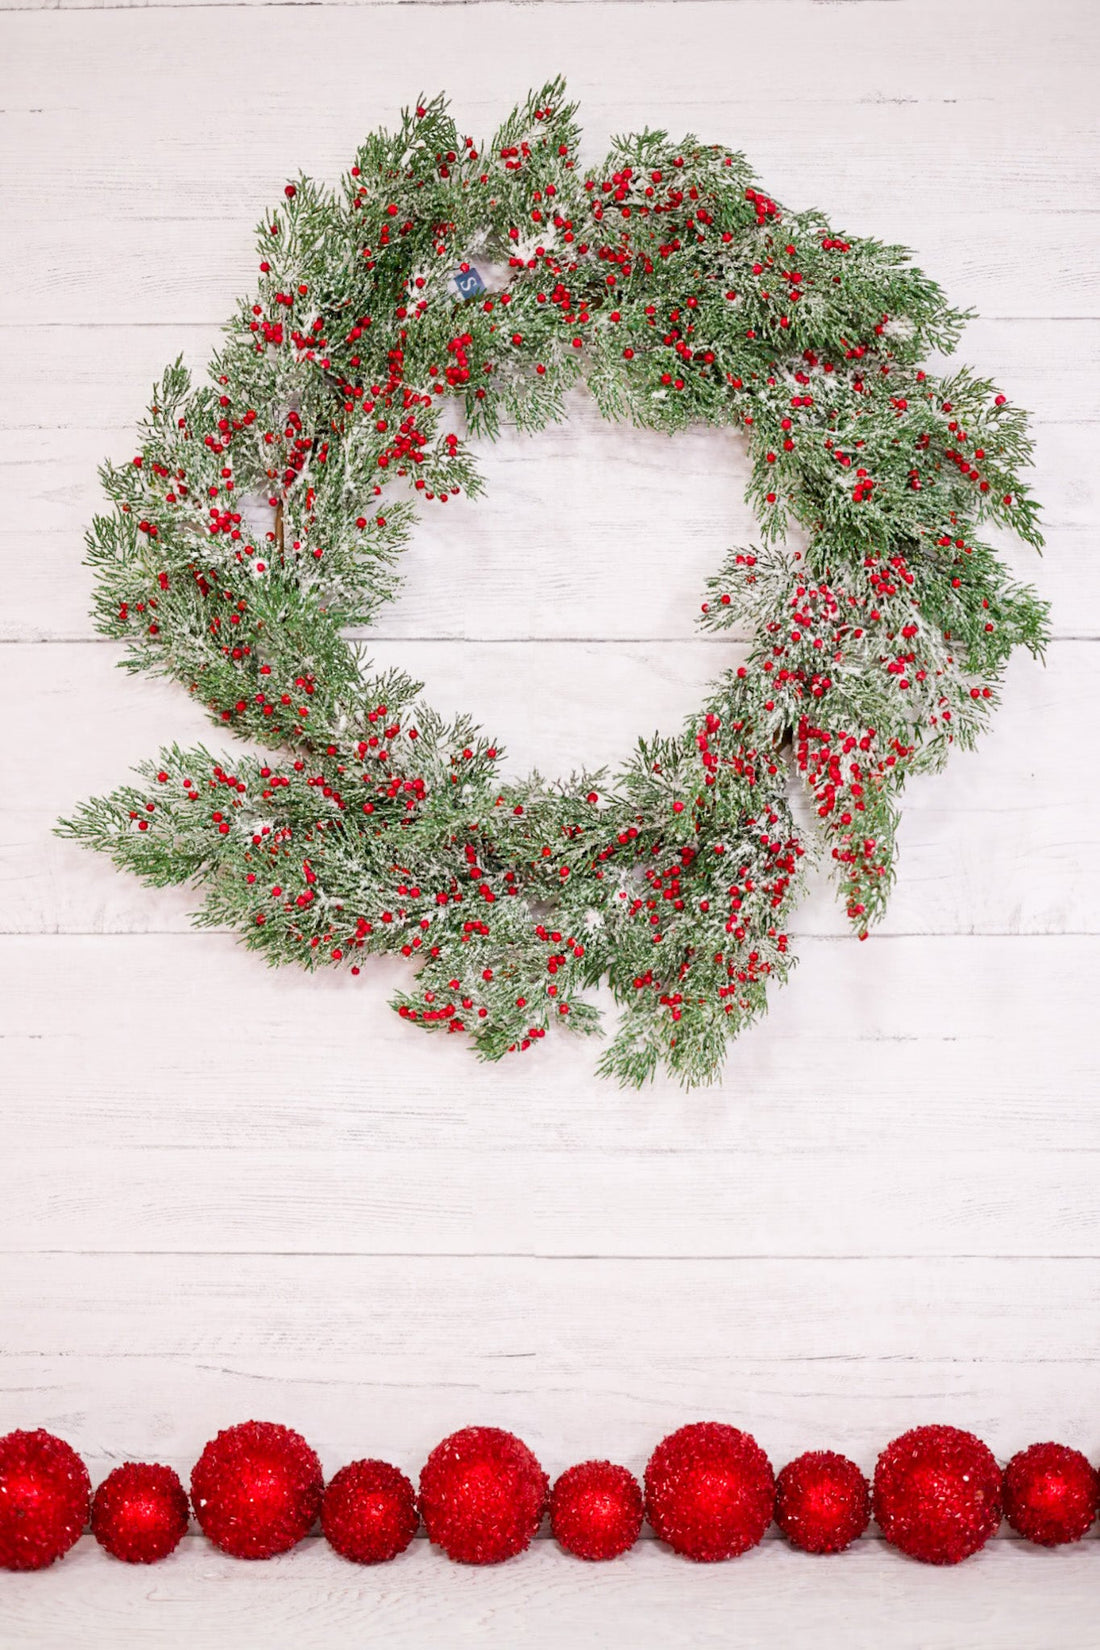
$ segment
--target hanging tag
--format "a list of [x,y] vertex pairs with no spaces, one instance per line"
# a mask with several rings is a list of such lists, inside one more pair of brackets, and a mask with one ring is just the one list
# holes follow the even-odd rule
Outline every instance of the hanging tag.
[[469,263],[465,263],[453,272],[450,277],[450,284],[460,299],[467,299],[475,297],[486,290],[485,282],[476,267]]

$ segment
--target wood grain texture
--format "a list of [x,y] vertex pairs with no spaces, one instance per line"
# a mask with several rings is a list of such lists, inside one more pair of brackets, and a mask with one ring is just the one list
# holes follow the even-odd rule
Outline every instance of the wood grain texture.
[[[570,420],[534,436],[508,429],[496,442],[474,441],[487,493],[474,501],[462,496],[420,516],[402,560],[402,595],[379,615],[374,632],[379,637],[664,639],[693,637],[706,582],[730,546],[759,542],[758,527],[743,497],[750,469],[744,443],[735,433],[696,429],[674,438],[604,422],[587,393],[570,395]],[[90,572],[73,557],[89,521],[104,505],[96,474],[105,457],[120,463],[133,455],[133,429],[11,429],[4,438],[0,478],[19,476],[21,497],[0,529],[0,551],[13,566],[0,623],[0,641],[93,639]],[[1100,481],[1092,459],[1098,435],[1095,422],[1043,421],[1036,423],[1035,491],[1044,502],[1045,557],[994,528],[992,536],[1021,580],[1040,583],[1052,606],[1052,633],[1058,637],[1100,636],[1100,580],[1091,527],[1100,511]],[[516,547],[546,542],[548,518],[568,500],[568,520],[554,531],[553,546],[537,558]],[[145,388],[129,408],[134,423],[144,410]],[[629,601],[623,587],[623,565],[632,567]]]
[[[689,1644],[696,1650],[770,1650],[777,1643],[843,1644],[849,1650],[875,1650],[899,1643],[911,1623],[922,1646],[967,1644],[968,1650],[1092,1650],[1091,1624],[1100,1560],[1095,1544],[1051,1556],[1002,1540],[956,1571],[930,1574],[870,1539],[836,1560],[809,1562],[774,1540],[729,1566],[686,1566],[652,1542],[641,1543],[627,1558],[593,1573],[563,1562],[550,1542],[538,1542],[527,1556],[492,1572],[451,1566],[422,1540],[392,1565],[364,1571],[345,1563],[317,1541],[265,1566],[235,1563],[194,1540],[153,1572],[136,1578],[122,1564],[109,1565],[87,1537],[57,1575],[12,1577],[6,1587],[9,1622],[23,1643],[63,1650],[88,1633],[90,1608],[107,1643],[135,1638],[150,1650],[173,1650],[187,1642],[266,1646],[264,1650],[333,1650],[334,1646],[416,1643],[417,1650],[554,1650],[564,1642],[594,1650],[619,1650],[623,1644]],[[1020,1574],[1035,1577],[1043,1564],[1057,1572],[1048,1598],[1036,1579],[1029,1590],[1019,1587]],[[210,1599],[221,1601],[212,1639]]]
[[[688,1419],[711,1415],[750,1427],[777,1464],[811,1445],[843,1448],[869,1469],[884,1441],[913,1423],[935,1420],[979,1429],[1002,1459],[1037,1436],[1069,1436],[1095,1456],[1100,1442],[1087,1370],[1099,1353],[1100,1268],[1091,1260],[1010,1258],[695,1259],[357,1256],[266,1255],[47,1255],[6,1271],[5,1412],[13,1422],[53,1426],[86,1455],[95,1474],[119,1457],[165,1458],[185,1469],[215,1429],[248,1414],[293,1423],[312,1440],[328,1470],[354,1455],[383,1453],[415,1472],[438,1437],[465,1423],[490,1422],[519,1431],[551,1471],[608,1451],[638,1471],[661,1434]],[[1024,1318],[1042,1330],[1021,1339]]]
[[[709,1154],[744,1152],[743,1174],[729,1178],[727,1208],[745,1193],[744,1174],[774,1168],[777,1187],[791,1156],[866,1152],[905,1161],[908,1153],[1065,1152],[1100,1151],[1100,1114],[1095,1105],[1095,991],[1100,943],[1093,936],[880,938],[865,944],[810,938],[777,1012],[734,1047],[723,1087],[686,1094],[665,1078],[636,1095],[593,1084],[593,1044],[562,1034],[499,1066],[462,1058],[450,1042],[409,1029],[385,1004],[394,972],[381,960],[359,977],[259,968],[224,935],[46,936],[0,938],[0,998],[6,1071],[5,1124],[13,1149],[189,1147],[244,1153],[259,1143],[331,1151],[335,1165],[347,1152],[467,1148],[508,1157],[540,1150]],[[1003,1251],[1018,1254],[1011,1211],[1002,1220]]]
[[[899,877],[883,934],[1096,932],[1100,916],[1100,874],[1088,819],[1099,790],[1094,768],[1079,761],[1080,728],[1063,707],[1098,679],[1100,650],[1094,642],[1065,641],[1051,647],[1045,666],[1022,657],[1011,665],[1001,711],[977,752],[957,752],[944,773],[910,781],[900,836]],[[0,757],[0,871],[13,893],[0,919],[6,932],[180,930],[199,900],[189,889],[148,890],[97,856],[50,835],[53,822],[83,798],[123,782],[132,766],[173,741],[222,751],[233,746],[175,686],[158,680],[137,681],[116,668],[115,649],[91,643],[19,644],[0,654],[27,696],[27,709]],[[378,641],[370,650],[378,666],[400,665],[425,683],[426,698],[444,714],[468,709],[502,746],[509,772],[569,773],[578,765],[613,769],[626,760],[638,735],[677,728],[702,698],[707,681],[738,661],[744,649],[722,641],[490,641]],[[811,896],[796,911],[791,930],[840,936],[850,932],[822,865],[813,873]],[[62,739],[65,761],[57,762],[55,739]]]
[[[20,385],[20,396],[0,402],[0,431],[96,431],[110,451],[116,441],[128,446],[152,385],[166,364],[180,354],[193,370],[200,370],[219,340],[218,324],[186,325],[168,321],[135,328],[124,320],[93,328],[70,327],[61,320],[27,329],[0,316],[4,371],[9,383]],[[958,356],[997,382],[1041,423],[1100,423],[1100,320],[992,318],[982,315],[967,322]],[[624,458],[635,436],[614,443]],[[600,426],[588,418],[585,433],[591,437]],[[575,416],[584,417],[584,396],[577,403]],[[692,432],[684,432],[675,442],[690,441]],[[569,425],[552,433],[564,436]],[[541,437],[528,444],[537,449]]]
[[[64,322],[75,327],[114,325],[128,319],[135,325],[160,324],[166,317],[187,326],[221,324],[228,312],[226,295],[251,290],[257,261],[250,225],[239,216],[194,218],[113,219],[108,237],[89,219],[79,235],[80,224],[13,214],[7,229],[23,254],[8,279],[9,297],[27,324]],[[1100,316],[1100,273],[1092,260],[1082,261],[1078,215],[1016,210],[1009,219],[1003,211],[987,212],[979,205],[963,220],[930,213],[916,236],[912,215],[895,196],[895,204],[881,206],[872,219],[861,213],[862,232],[918,244],[921,265],[934,273],[953,302],[993,317],[1047,318],[1052,312],[1075,320]],[[1043,259],[1035,260],[1035,244],[1043,244]],[[266,200],[274,199],[278,189],[267,189]]]
[[[566,0],[559,4],[0,1],[0,172],[6,299],[0,321],[0,654],[7,725],[0,746],[0,1427],[48,1425],[82,1449],[96,1480],[121,1458],[167,1459],[186,1472],[206,1436],[250,1414],[301,1426],[331,1468],[379,1452],[414,1472],[440,1435],[475,1419],[515,1428],[552,1470],[607,1452],[640,1471],[657,1437],[707,1415],[752,1427],[777,1464],[809,1446],[845,1448],[868,1470],[886,1438],[924,1420],[974,1427],[1003,1458],[1037,1437],[1060,1437],[1100,1456],[1100,1305],[1097,777],[1089,712],[1100,678],[1095,442],[1100,416],[1099,14],[1079,0]],[[562,68],[581,104],[586,157],[645,122],[742,146],[777,199],[824,208],[840,227],[905,243],[957,302],[979,307],[959,354],[1034,412],[1047,556],[1001,541],[1012,566],[1051,599],[1054,638],[1045,666],[1016,660],[994,730],[978,752],[910,788],[891,916],[864,946],[848,939],[823,879],[798,915],[800,965],[769,1020],[735,1047],[721,1086],[688,1096],[665,1080],[629,1095],[596,1083],[594,1046],[562,1036],[496,1067],[407,1028],[385,1005],[400,971],[373,961],[359,978],[269,971],[223,935],[193,932],[185,890],[147,891],[49,834],[54,817],[168,740],[220,739],[176,688],[128,679],[90,626],[81,541],[103,456],[128,456],[151,380],[176,353],[200,366],[255,265],[250,226],[296,170],[334,178],[364,132],[425,90],[451,88],[459,122],[480,135],[528,88]],[[813,1563],[772,1540],[735,1566],[687,1567],[648,1542],[607,1570],[568,1563],[549,1542],[495,1573],[450,1567],[423,1541],[381,1573],[347,1567],[315,1540],[276,1564],[237,1565],[192,1537],[164,1567],[136,1574],[84,1542],[57,1570],[0,1584],[0,1641],[33,1650],[197,1644],[241,1650],[758,1646],[810,1643],[837,1650],[1085,1650],[1093,1645],[1100,1541],[1048,1555],[1003,1538],[958,1572],[925,1572],[870,1539],[842,1559]],[[470,708],[501,736],[512,771],[618,761],[639,731],[674,727],[742,644],[693,633],[703,580],[728,545],[754,539],[737,441],[710,430],[667,439],[605,427],[578,396],[568,423],[533,440],[507,434],[483,455],[488,495],[420,523],[372,650],[420,675],[440,708]]]
[[[430,1449],[451,1429],[475,1422],[505,1426],[524,1436],[552,1474],[579,1460],[611,1454],[640,1476],[657,1439],[688,1420],[718,1416],[756,1432],[777,1467],[809,1447],[843,1449],[870,1475],[881,1442],[924,1420],[980,1428],[1001,1460],[1038,1437],[1071,1437],[1095,1458],[1100,1442],[1088,1379],[1094,1354],[1046,1359],[946,1356],[917,1348],[907,1356],[744,1356],[731,1344],[721,1358],[703,1356],[703,1348],[670,1363],[646,1341],[634,1360],[580,1365],[588,1345],[559,1337],[561,1356],[545,1359],[528,1344],[509,1356],[487,1337],[480,1359],[457,1356],[443,1368],[433,1339],[424,1358],[418,1348],[400,1350],[374,1321],[360,1327],[361,1344],[338,1358],[321,1325],[306,1359],[266,1345],[231,1354],[206,1344],[162,1354],[7,1355],[3,1368],[3,1397],[8,1424],[50,1427],[79,1448],[96,1483],[122,1459],[167,1460],[185,1480],[206,1439],[242,1417],[268,1418],[305,1431],[329,1473],[349,1459],[371,1454],[393,1460],[415,1480]],[[361,1267],[355,1284],[360,1294],[375,1288],[375,1274]],[[425,1310],[413,1280],[405,1296],[409,1313]],[[1033,1570],[1019,1579],[1041,1591],[1051,1578]],[[957,1333],[969,1322],[964,1313],[947,1313]],[[824,1285],[840,1311],[847,1296]],[[689,1571],[683,1577],[685,1609],[691,1606]],[[544,1311],[551,1303],[538,1287],[534,1294]],[[612,1324],[627,1328],[622,1313],[612,1313]],[[658,1296],[649,1309],[664,1310]]]
[[592,1250],[611,1256],[783,1256],[789,1251],[827,1259],[899,1254],[1000,1256],[1009,1220],[1022,1253],[1100,1259],[1100,1213],[1095,1206],[1096,1154],[999,1150],[911,1152],[903,1162],[890,1152],[689,1152],[665,1155],[620,1148],[514,1150],[497,1154],[479,1143],[459,1150],[356,1150],[335,1163],[328,1148],[254,1146],[235,1154],[191,1144],[183,1148],[56,1148],[44,1164],[40,1149],[9,1151],[9,1220],[23,1252],[127,1254],[137,1246],[151,1253],[415,1254],[557,1256]]
[[[1072,1437],[1095,1458],[1100,1444],[1088,1374],[1094,1354],[1034,1359],[1016,1347],[1008,1358],[982,1350],[963,1357],[911,1346],[907,1355],[867,1356],[836,1347],[817,1359],[795,1356],[790,1341],[759,1356],[738,1350],[738,1330],[719,1358],[694,1341],[674,1360],[644,1337],[632,1359],[598,1360],[585,1337],[557,1335],[557,1351],[513,1342],[482,1323],[479,1356],[446,1352],[434,1330],[399,1347],[390,1333],[386,1289],[382,1288],[377,1319],[356,1320],[358,1343],[335,1348],[322,1314],[303,1357],[274,1337],[233,1352],[217,1346],[212,1326],[167,1353],[8,1354],[2,1372],[5,1412],[11,1424],[44,1425],[72,1440],[97,1481],[121,1459],[167,1460],[186,1478],[204,1442],[220,1428],[249,1415],[289,1423],[308,1434],[328,1473],[357,1455],[382,1455],[416,1477],[429,1451],[448,1430],[477,1421],[506,1426],[523,1435],[554,1474],[573,1462],[610,1453],[640,1476],[657,1439],[686,1420],[717,1415],[756,1431],[776,1466],[807,1448],[843,1448],[870,1474],[881,1442],[921,1420],[979,1427],[1002,1460],[1037,1437]],[[832,1287],[840,1267],[834,1261],[807,1276],[841,1311],[849,1291]],[[406,1313],[434,1317],[408,1267],[403,1272]],[[565,1282],[577,1285],[577,1301],[605,1305],[597,1277],[593,1292],[576,1265]],[[379,1287],[377,1272],[360,1265],[353,1285],[360,1298]],[[959,1310],[945,1309],[950,1329],[958,1336],[970,1321],[965,1301]],[[553,1303],[547,1289],[535,1282],[529,1293],[544,1313]],[[613,1302],[608,1327],[627,1329],[631,1318]],[[947,1269],[915,1281],[942,1294]],[[647,1309],[663,1314],[663,1302],[655,1290]]]

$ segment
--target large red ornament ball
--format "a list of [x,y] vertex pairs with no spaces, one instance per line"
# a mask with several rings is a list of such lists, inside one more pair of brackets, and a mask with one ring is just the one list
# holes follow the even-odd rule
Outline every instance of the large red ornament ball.
[[583,1462],[570,1468],[557,1479],[551,1492],[549,1510],[551,1529],[558,1542],[569,1552],[585,1560],[604,1561],[616,1558],[632,1547],[638,1538],[643,1523],[644,1511],[642,1491],[634,1475],[624,1467],[600,1460]]
[[249,1421],[222,1431],[205,1446],[191,1474],[191,1500],[203,1533],[220,1549],[239,1558],[266,1559],[293,1548],[310,1530],[320,1511],[324,1488],[320,1460],[299,1433],[280,1424]]
[[391,1560],[407,1548],[416,1533],[419,1522],[414,1489],[409,1479],[397,1468],[380,1460],[362,1459],[341,1467],[327,1486],[321,1511],[322,1531],[332,1547],[344,1557],[357,1563],[372,1564]]
[[793,1546],[809,1553],[834,1553],[844,1550],[863,1534],[870,1520],[870,1485],[859,1467],[847,1457],[830,1451],[807,1452],[788,1463],[778,1474],[774,1520]]
[[0,1568],[23,1571],[43,1568],[62,1556],[77,1542],[88,1520],[91,1481],[84,1463],[68,1443],[40,1428],[34,1431],[15,1430],[0,1439]]
[[1080,1540],[1095,1520],[1100,1502],[1100,1480],[1085,1455],[1067,1446],[1049,1442],[1035,1444],[1013,1456],[1004,1472],[1004,1511],[1012,1528],[1031,1541],[1047,1547]]
[[645,1471],[645,1512],[656,1534],[678,1552],[698,1562],[712,1562],[736,1556],[759,1544],[774,1512],[775,1479],[768,1458],[752,1436],[722,1423],[697,1423],[681,1428],[660,1441]]
[[429,1538],[457,1563],[488,1564],[504,1561],[526,1549],[538,1529],[546,1505],[548,1480],[535,1456],[517,1436],[495,1427],[468,1427],[449,1436],[431,1452],[420,1476],[420,1509]]
[[138,1564],[154,1563],[173,1551],[187,1531],[189,1512],[188,1498],[176,1471],[160,1464],[127,1463],[115,1468],[97,1488],[92,1502],[91,1525],[93,1535],[105,1550],[122,1561]]
[[880,1454],[874,1474],[874,1515],[887,1541],[909,1556],[927,1563],[944,1565],[958,1563],[983,1547],[998,1528],[1002,1512],[1002,1474],[989,1448],[973,1434],[950,1426],[936,1425],[915,1428],[894,1439]]

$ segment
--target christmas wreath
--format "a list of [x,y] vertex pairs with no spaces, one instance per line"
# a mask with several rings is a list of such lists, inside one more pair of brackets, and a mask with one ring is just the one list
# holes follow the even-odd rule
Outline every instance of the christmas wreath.
[[[553,1023],[590,1033],[599,1019],[584,990],[606,979],[623,1013],[600,1069],[635,1084],[664,1064],[687,1084],[716,1076],[728,1041],[765,1009],[767,987],[792,966],[787,924],[817,846],[831,859],[842,902],[860,936],[883,911],[892,879],[900,792],[908,773],[935,768],[983,729],[1012,648],[1042,649],[1046,606],[1010,576],[980,529],[996,522],[1040,546],[1036,506],[1020,476],[1031,455],[1024,415],[966,368],[945,377],[920,363],[954,347],[965,318],[899,248],[834,232],[817,212],[785,213],[758,187],[740,153],[651,131],[618,140],[602,165],[581,169],[575,111],[556,80],[515,111],[487,147],[459,134],[442,99],[409,111],[397,132],[370,135],[337,191],[301,177],[260,225],[260,286],[239,308],[201,386],[177,362],[163,374],[134,460],[102,471],[113,507],[88,534],[99,629],[128,644],[127,665],[180,679],[217,722],[271,755],[167,749],[141,769],[142,782],[84,804],[60,827],[156,885],[194,881],[205,891],[198,922],[233,928],[271,961],[358,968],[366,953],[400,954],[418,968],[394,1004],[410,1024],[466,1036],[486,1058],[530,1047]],[[705,592],[703,627],[749,629],[752,644],[677,736],[642,739],[622,770],[554,781],[502,779],[500,749],[466,719],[445,723],[403,674],[372,675],[345,630],[366,624],[396,589],[395,564],[416,510],[480,488],[465,432],[492,439],[504,419],[532,432],[565,414],[565,391],[582,381],[605,416],[672,433],[694,422],[736,427],[747,439],[762,545],[730,552]]]

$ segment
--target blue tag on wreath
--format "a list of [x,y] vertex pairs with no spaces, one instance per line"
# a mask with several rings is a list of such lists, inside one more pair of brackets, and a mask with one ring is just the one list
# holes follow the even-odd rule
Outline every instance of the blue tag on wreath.
[[459,297],[464,299],[475,297],[485,290],[485,284],[476,268],[472,265],[468,265],[463,268],[457,269],[453,272],[451,278],[457,290]]

